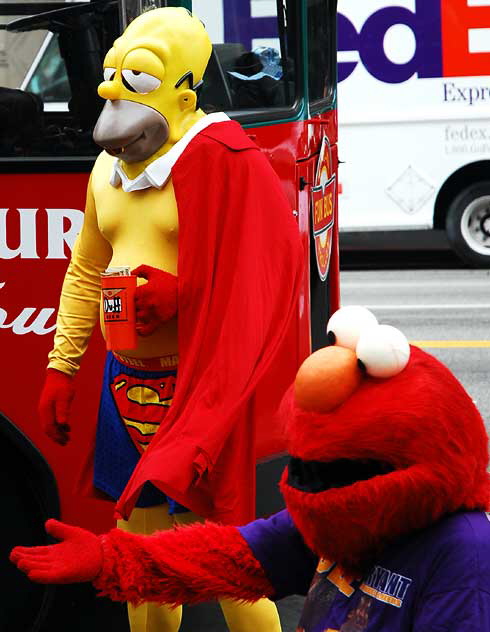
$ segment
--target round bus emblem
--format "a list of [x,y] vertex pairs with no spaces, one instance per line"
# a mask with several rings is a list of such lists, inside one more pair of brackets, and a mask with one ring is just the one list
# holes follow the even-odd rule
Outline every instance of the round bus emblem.
[[311,189],[311,201],[313,234],[318,272],[322,281],[326,280],[328,273],[331,255],[335,211],[336,187],[336,176],[332,169],[332,162],[330,144],[328,139],[325,135],[322,140],[314,184]]

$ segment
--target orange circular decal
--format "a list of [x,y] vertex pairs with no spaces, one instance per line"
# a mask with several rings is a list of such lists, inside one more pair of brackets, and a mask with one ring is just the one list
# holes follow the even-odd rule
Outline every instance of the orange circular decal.
[[319,155],[314,185],[311,189],[311,201],[313,232],[318,272],[322,281],[326,281],[330,262],[334,222],[336,197],[336,176],[332,169],[332,164],[330,144],[328,138],[324,135]]

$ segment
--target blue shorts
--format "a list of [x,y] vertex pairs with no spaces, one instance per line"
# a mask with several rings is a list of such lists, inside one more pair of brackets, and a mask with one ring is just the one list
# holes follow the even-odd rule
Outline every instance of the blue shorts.
[[[118,360],[113,353],[107,353],[101,397],[99,407],[94,466],[94,486],[116,500],[120,497],[141,455],[148,445],[166,414],[172,401],[177,371],[176,366],[165,370],[150,370],[130,367]],[[169,503],[169,514],[189,511],[158,489],[148,481],[143,488],[135,507],[147,507]]]

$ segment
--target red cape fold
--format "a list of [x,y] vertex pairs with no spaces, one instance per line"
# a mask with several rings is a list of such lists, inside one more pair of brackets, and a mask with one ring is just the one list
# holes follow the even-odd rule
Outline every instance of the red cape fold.
[[[280,437],[270,425],[266,426],[262,408],[272,405],[265,397],[253,397],[261,381],[267,380],[296,324],[298,294],[302,278],[304,254],[297,226],[279,180],[266,158],[236,122],[212,124],[194,138],[173,167],[172,176],[179,217],[178,299],[179,372],[172,407],[148,448],[142,456],[115,510],[125,518],[129,515],[145,482],[150,481],[167,494],[199,515],[222,523],[243,524],[253,519],[255,512],[255,456],[284,450],[283,440],[271,441],[270,436]],[[297,366],[295,362],[290,377],[292,382]]]

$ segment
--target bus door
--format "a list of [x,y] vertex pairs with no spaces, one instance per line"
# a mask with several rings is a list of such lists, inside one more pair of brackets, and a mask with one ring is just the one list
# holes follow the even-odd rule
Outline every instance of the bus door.
[[308,127],[310,138],[306,159],[298,164],[299,171],[298,188],[308,191],[307,209],[309,220],[309,250],[310,254],[309,271],[311,351],[327,345],[326,318],[340,306],[338,232],[338,159],[337,142],[338,138],[337,105],[337,69],[336,60],[337,40],[335,27],[337,2],[332,0],[311,0],[307,5],[306,28],[307,61],[305,71],[305,79],[308,96]]

